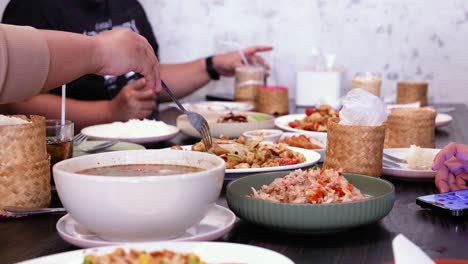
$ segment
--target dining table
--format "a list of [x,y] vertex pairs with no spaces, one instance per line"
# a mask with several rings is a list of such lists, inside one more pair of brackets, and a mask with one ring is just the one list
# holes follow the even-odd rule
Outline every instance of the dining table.
[[[392,240],[399,234],[403,234],[417,245],[433,259],[468,259],[468,217],[455,217],[420,208],[415,202],[417,197],[438,192],[433,180],[412,180],[382,177],[392,182],[395,187],[396,198],[393,208],[389,214],[378,222],[340,232],[315,234],[288,233],[253,224],[241,219],[237,219],[232,229],[218,241],[247,244],[274,250],[286,256],[296,263],[388,263],[393,261]],[[64,241],[56,231],[56,223],[64,215],[59,213],[33,216],[14,219],[0,219],[0,263],[6,264],[18,262],[47,255],[79,249]],[[436,147],[441,148],[451,142],[468,143],[468,110],[465,104],[447,104],[434,106],[446,110],[453,117],[453,121],[447,126],[435,129]],[[175,145],[188,145],[198,141],[180,133],[171,140],[145,145],[147,149],[165,148]],[[159,119],[175,126],[177,116],[181,114],[174,108],[170,107],[159,112]],[[217,203],[227,207],[225,186]],[[52,207],[61,206],[58,196],[53,192]],[[290,112],[303,113],[301,107],[291,107]]]

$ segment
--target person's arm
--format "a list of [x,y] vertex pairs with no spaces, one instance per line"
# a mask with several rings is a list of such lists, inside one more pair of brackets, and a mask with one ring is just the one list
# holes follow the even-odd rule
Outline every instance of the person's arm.
[[[87,126],[104,123],[108,123],[115,120],[112,119],[112,114],[109,107],[110,101],[85,101],[66,98],[66,118],[73,121],[77,131]],[[48,119],[61,119],[61,97],[53,94],[40,94],[26,101],[14,103],[8,105],[8,113],[31,115],[31,114],[44,116]]]
[[102,33],[94,37],[90,37],[78,34],[34,29],[30,27],[23,27],[0,24],[0,102],[4,103],[22,100],[33,95],[41,90],[47,91],[77,78],[88,73],[118,75],[131,71],[137,72],[145,76],[147,87],[156,91],[161,91],[161,86],[159,76],[159,65],[153,50],[144,37],[126,29],[113,30]]
[[[75,129],[78,131],[85,127],[98,124],[108,123],[116,121],[126,121],[132,118],[145,118],[150,114],[155,104],[156,95],[153,91],[146,88],[145,83],[145,79],[140,79],[125,86],[113,100],[87,101],[66,98],[66,119],[74,121]],[[26,101],[9,104],[7,107],[8,112],[12,114],[20,114],[29,115],[33,114],[45,116],[48,119],[61,119],[61,97],[53,94],[40,94]]]
[[43,91],[47,91],[84,75],[94,73],[100,75],[120,75],[132,71],[137,72],[145,76],[147,87],[160,91],[161,86],[159,80],[159,68],[158,61],[152,48],[145,38],[127,29],[118,29],[104,32],[93,37],[72,33],[68,33],[56,31],[42,30],[41,31],[47,42],[50,53],[50,63],[48,75],[45,83],[43,86]]
[[[207,84],[210,80],[206,70],[205,57],[191,62],[178,64],[162,64],[160,67],[160,72],[161,78],[172,89],[176,96],[180,98],[188,95]],[[238,51],[234,51],[213,56],[213,66],[219,75],[228,77],[233,76],[235,72],[235,68],[244,65]],[[261,57],[256,55],[257,52],[268,51],[272,50],[272,47],[268,46],[255,46],[244,49],[243,52],[250,63],[254,62],[264,66],[268,69],[270,68]],[[170,100],[170,98],[163,92],[162,97],[163,100]]]

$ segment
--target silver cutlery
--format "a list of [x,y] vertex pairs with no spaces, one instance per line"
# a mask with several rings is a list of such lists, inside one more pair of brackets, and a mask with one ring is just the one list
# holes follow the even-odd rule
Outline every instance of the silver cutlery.
[[79,145],[88,139],[89,138],[85,135],[81,133],[78,133],[78,134],[74,136],[72,142],[73,142],[73,146],[77,146]]
[[383,166],[389,168],[404,168],[403,166],[398,163],[388,160],[384,158],[383,161]]
[[104,142],[94,146],[86,148],[81,146],[78,146],[77,148],[82,151],[85,152],[90,153],[105,149],[110,147],[120,142],[118,141],[110,141],[108,142]]
[[59,213],[66,212],[66,208],[33,208],[13,207],[3,207],[2,209],[8,214],[12,216],[19,216],[34,215],[52,213]]
[[188,120],[193,127],[200,133],[202,137],[202,141],[207,152],[212,146],[212,139],[210,129],[208,123],[205,118],[201,115],[195,112],[187,111],[172,92],[163,81],[161,81],[163,90],[167,92],[171,99],[176,103],[178,107],[181,112],[187,115]]
[[384,152],[383,155],[384,158],[388,159],[388,160],[393,162],[406,164],[408,162],[404,159],[402,159],[391,155]]

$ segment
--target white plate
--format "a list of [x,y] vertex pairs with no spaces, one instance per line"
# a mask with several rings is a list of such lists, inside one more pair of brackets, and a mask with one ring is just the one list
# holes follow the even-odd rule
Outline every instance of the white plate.
[[[215,204],[208,212],[201,222],[186,230],[185,234],[170,241],[206,241],[218,239],[228,232],[232,228],[236,218],[233,212],[226,208]],[[66,241],[76,246],[86,248],[90,247],[107,246],[122,244],[122,242],[107,241],[101,238],[76,222],[69,214],[68,214],[59,219],[56,225],[56,228],[60,236]]]
[[[252,111],[254,108],[254,104],[250,102],[239,102],[217,101],[206,101],[208,102],[185,103],[183,105],[188,111],[203,112],[214,112],[235,111]],[[175,106],[175,104],[172,105]]]
[[[390,168],[383,166],[383,174],[386,175],[410,179],[426,179],[435,177],[435,172],[431,170],[418,170],[403,168]],[[398,158],[405,159],[406,155],[410,148],[392,148],[390,149],[384,149],[384,153],[394,156]],[[439,149],[424,149],[429,150],[436,154],[441,150]]]
[[[279,171],[297,169],[306,167],[311,166],[318,162],[322,156],[318,152],[311,150],[299,148],[291,147],[287,147],[292,150],[303,154],[306,160],[302,163],[290,165],[259,168],[234,169],[226,169],[226,174],[243,174],[248,173],[266,172]],[[192,145],[181,146],[185,150],[191,150]],[[229,175],[225,175],[225,179],[231,179]]]
[[103,131],[107,131],[111,129],[110,124],[102,124],[100,125],[96,125],[87,127],[81,130],[81,133],[87,136],[92,139],[108,141],[112,140],[116,140],[134,143],[151,143],[158,142],[170,139],[174,137],[179,133],[179,129],[176,127],[171,125],[167,125],[170,129],[165,133],[155,134],[154,136],[144,137],[115,137],[103,136]]
[[450,115],[442,113],[437,113],[436,119],[435,122],[435,126],[438,127],[442,127],[446,126],[451,123],[453,119]]
[[275,119],[275,125],[279,128],[286,131],[295,132],[299,132],[305,134],[314,136],[326,134],[326,132],[306,131],[307,130],[297,129],[293,128],[288,125],[289,122],[302,119],[307,116],[304,114],[289,114],[291,115],[287,115],[279,117]]
[[216,242],[154,242],[150,243],[135,243],[116,246],[88,249],[77,250],[48,256],[22,262],[18,264],[55,264],[59,263],[68,264],[82,264],[85,256],[89,254],[103,255],[113,251],[118,248],[122,248],[127,251],[131,249],[151,251],[166,249],[177,252],[186,253],[193,253],[201,257],[202,260],[208,263],[238,263],[261,264],[269,263],[282,264],[294,264],[291,260],[283,255],[271,250],[259,247],[248,245],[232,243]]
[[324,162],[326,152],[327,134],[325,133],[318,133],[314,135],[313,136],[307,133],[299,132],[284,132],[281,136],[280,140],[281,139],[285,137],[290,137],[300,135],[302,134],[308,137],[313,137],[319,140],[324,143],[324,148],[322,149],[315,149],[312,151],[315,151],[321,155],[321,157],[319,161],[317,162]]
[[[118,143],[108,148],[97,151],[92,153],[88,153],[81,151],[78,147],[74,147],[73,150],[73,157],[77,157],[79,156],[97,153],[101,153],[114,151],[133,150],[138,150],[145,149],[145,147],[141,145],[133,143],[123,142],[118,142]],[[90,148],[103,143],[108,142],[106,141],[101,141],[87,140],[79,145],[79,147],[86,149],[86,148]]]

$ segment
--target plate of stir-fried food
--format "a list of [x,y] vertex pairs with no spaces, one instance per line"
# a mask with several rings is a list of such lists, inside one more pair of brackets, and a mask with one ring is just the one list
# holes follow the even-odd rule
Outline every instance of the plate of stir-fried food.
[[395,198],[394,186],[389,182],[375,177],[346,173],[340,170],[313,168],[305,170],[301,169],[289,171],[255,174],[240,178],[228,184],[226,194],[229,207],[238,217],[251,222],[271,228],[294,232],[308,233],[325,232],[334,232],[375,222],[383,218],[391,211]]
[[329,105],[322,105],[316,108],[314,107],[304,109],[304,114],[294,114],[282,116],[275,119],[275,125],[280,128],[286,131],[299,132],[306,132],[311,134],[322,133],[326,133],[328,120],[339,116],[339,112],[335,110]]
[[[260,136],[249,140],[242,137],[231,139],[223,135],[219,138],[213,139],[213,147],[208,152],[218,156],[225,160],[226,164],[226,173],[247,173],[286,170],[311,166],[317,162],[320,158],[320,154],[312,150],[290,147],[285,144],[278,143],[264,142]],[[206,152],[204,144],[201,142],[191,146],[176,146],[172,149],[188,150]]]
[[319,162],[323,162],[325,157],[327,138],[327,134],[323,133],[312,135],[306,133],[288,132],[283,132],[278,142],[286,144],[292,147],[294,147],[313,150],[317,152],[321,155]]
[[154,242],[150,243],[133,243],[117,246],[92,248],[83,250],[77,250],[38,258],[22,262],[20,264],[55,264],[59,263],[104,264],[190,264],[227,263],[264,263],[287,264],[294,264],[291,260],[283,255],[274,251],[267,249],[250,245],[232,243],[214,242]]

